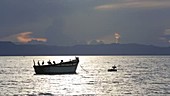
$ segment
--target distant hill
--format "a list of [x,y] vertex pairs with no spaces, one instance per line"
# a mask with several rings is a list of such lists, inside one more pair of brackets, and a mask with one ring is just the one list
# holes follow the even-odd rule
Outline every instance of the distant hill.
[[159,47],[150,45],[132,44],[109,44],[91,45],[84,45],[66,46],[58,46],[40,45],[22,45],[16,44],[9,42],[0,42],[0,55],[3,56],[28,56],[51,55],[170,55],[170,47]]

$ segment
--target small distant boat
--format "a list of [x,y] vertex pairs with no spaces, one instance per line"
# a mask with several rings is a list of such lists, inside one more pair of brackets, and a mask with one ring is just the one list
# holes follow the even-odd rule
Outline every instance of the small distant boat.
[[114,64],[114,66],[112,66],[112,69],[108,69],[108,72],[117,71],[116,67],[117,68]]
[[[74,60],[66,61],[68,62],[63,62],[63,61],[62,59],[60,63],[56,63],[53,61],[54,64],[52,64],[49,60],[48,62],[48,66],[47,64],[45,65],[40,65],[39,61],[38,60],[38,65],[36,65],[34,60],[33,59],[34,65],[34,67],[33,65],[36,74],[50,74],[48,75],[53,74],[75,74],[76,72],[77,67],[79,62],[79,58],[77,56]],[[41,63],[44,64],[44,63],[45,62]]]

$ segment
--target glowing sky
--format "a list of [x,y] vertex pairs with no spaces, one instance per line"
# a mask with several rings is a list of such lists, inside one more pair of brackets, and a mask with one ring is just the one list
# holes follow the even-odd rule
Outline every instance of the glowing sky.
[[56,45],[67,45],[86,44],[90,42],[95,40],[104,43],[114,43],[114,35],[117,31],[120,35],[119,43],[129,43],[150,44],[162,46],[169,46],[170,38],[170,0],[0,0],[0,13],[1,11],[0,20],[0,41],[8,41],[26,43],[33,41],[42,42],[45,44]]

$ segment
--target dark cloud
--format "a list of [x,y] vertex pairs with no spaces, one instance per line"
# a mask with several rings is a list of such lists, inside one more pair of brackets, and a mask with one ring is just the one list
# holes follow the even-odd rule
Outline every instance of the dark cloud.
[[121,35],[121,43],[136,43],[151,44],[155,44],[162,40],[158,39],[162,36],[163,31],[170,28],[170,11],[169,13],[170,7],[170,1],[168,0],[123,0],[62,0],[0,0],[0,13],[1,11],[0,20],[0,38],[11,36],[13,34],[17,34],[25,32],[34,32],[31,36],[36,37],[43,37],[48,39],[47,44],[54,45],[72,45],[83,42],[88,42],[93,40],[97,40],[102,41],[105,43],[109,43],[113,42],[115,32],[119,32]]
[[1,0],[0,3],[0,13],[1,11],[0,20],[0,32],[1,38],[7,36],[7,37],[11,34],[15,34],[23,32],[28,31],[34,32],[34,36],[43,36],[43,35],[47,36],[48,39],[49,37],[49,43],[53,43],[52,39],[53,40],[56,41],[61,38],[55,37],[56,36],[61,36],[62,33],[63,17],[64,16],[69,13],[69,9],[66,2],[62,0],[14,0]]
[[73,44],[74,40],[70,38],[70,37],[63,33],[64,25],[64,20],[63,19],[65,18],[59,17],[61,18],[56,18],[46,30],[45,37],[49,38],[48,39],[48,42],[47,43],[51,45],[73,45],[72,42]]
[[49,18],[54,17],[55,14],[57,16],[65,12],[64,9],[65,8],[62,3],[62,0],[57,0],[56,2],[53,0],[14,0],[1,0],[0,3],[1,7],[0,5],[1,16],[0,14],[1,24],[1,26],[5,27],[6,26],[10,27],[12,26],[16,26],[22,24],[24,24],[30,22],[35,22],[42,18],[48,17]]

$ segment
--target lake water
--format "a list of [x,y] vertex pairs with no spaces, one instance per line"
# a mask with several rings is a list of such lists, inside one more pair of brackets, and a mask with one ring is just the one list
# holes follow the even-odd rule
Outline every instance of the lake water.
[[[77,70],[77,74],[57,75],[35,75],[33,67],[33,59],[36,61],[40,60],[44,60],[45,62],[49,60],[58,62],[62,59],[65,61],[76,58],[73,56],[4,56],[6,57],[0,56],[0,96],[8,95],[23,96],[64,96],[80,95],[87,96],[129,96],[135,95],[138,96],[154,95],[161,96],[165,96],[170,95],[170,56],[79,56],[80,61]],[[110,72],[106,71],[114,65],[116,65],[118,70],[117,72]]]

